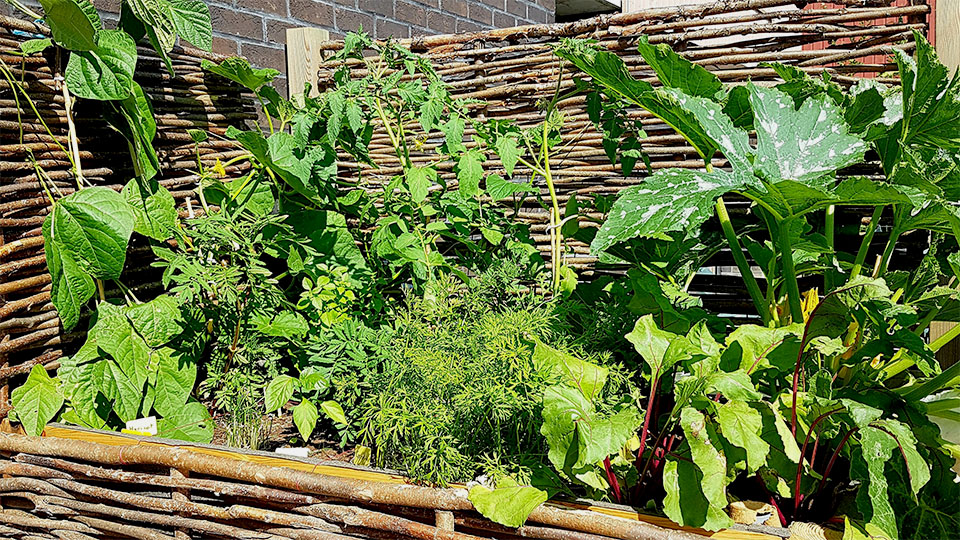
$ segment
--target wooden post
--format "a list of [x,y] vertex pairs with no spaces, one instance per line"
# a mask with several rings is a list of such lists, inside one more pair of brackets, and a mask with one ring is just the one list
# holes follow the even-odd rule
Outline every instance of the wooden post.
[[936,47],[938,55],[943,63],[954,71],[960,66],[960,17],[960,0],[936,0],[933,14],[936,31]]
[[329,31],[316,28],[304,27],[288,29],[286,33],[286,46],[288,97],[303,93],[304,86],[308,82],[313,85],[311,96],[315,96],[319,93],[316,87],[317,75],[320,64],[323,60],[322,53],[318,46],[322,42],[329,40]]

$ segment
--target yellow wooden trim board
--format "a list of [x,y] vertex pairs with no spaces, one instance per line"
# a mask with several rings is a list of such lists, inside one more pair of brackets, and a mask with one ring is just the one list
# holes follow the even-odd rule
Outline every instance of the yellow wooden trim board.
[[[284,457],[243,452],[242,450],[190,443],[175,444],[150,437],[140,437],[112,432],[78,429],[60,425],[47,425],[42,436],[74,440],[80,440],[114,446],[148,445],[180,448],[193,452],[224,458],[251,462],[267,465],[323,474],[337,477],[396,484],[409,483],[405,477],[391,473],[334,465],[328,465],[297,460]],[[780,537],[756,532],[728,529],[711,533],[702,530],[681,527],[664,517],[640,514],[636,512],[615,508],[566,502],[551,501],[555,506],[588,510],[612,516],[651,523],[658,526],[676,530],[680,529],[697,533],[716,540],[781,540]]]

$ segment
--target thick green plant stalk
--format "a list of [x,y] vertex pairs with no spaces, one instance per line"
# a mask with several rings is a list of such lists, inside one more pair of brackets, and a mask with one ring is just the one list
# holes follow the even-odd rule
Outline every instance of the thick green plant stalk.
[[895,229],[891,233],[883,253],[881,257],[879,266],[876,273],[878,276],[883,275],[886,271],[895,248],[896,243],[898,240],[901,232]]
[[798,282],[792,254],[792,247],[789,228],[786,227],[786,223],[781,223],[779,234],[779,246],[781,253],[781,258],[783,269],[783,276],[786,287],[787,298],[791,314],[792,320],[795,323],[803,321],[803,315],[801,305],[801,300]]
[[753,302],[765,326],[769,323],[771,318],[769,306],[763,294],[744,254],[743,249],[738,239],[722,197],[717,200],[715,207],[720,224],[736,264]]
[[[902,396],[908,401],[918,401],[928,396],[951,386],[955,386],[960,379],[960,362],[958,362],[927,381],[909,389]],[[959,325],[953,329],[960,327]]]
[[[831,251],[827,258],[831,268],[835,260],[835,228],[836,206],[832,205],[827,208],[825,215],[825,233],[827,244]],[[827,291],[832,290],[835,285],[829,271],[824,273],[824,286]]]
[[875,208],[870,221],[870,225],[863,238],[852,269],[850,277],[851,280],[857,277],[860,273],[874,236],[876,231],[878,222],[883,210],[882,205]]

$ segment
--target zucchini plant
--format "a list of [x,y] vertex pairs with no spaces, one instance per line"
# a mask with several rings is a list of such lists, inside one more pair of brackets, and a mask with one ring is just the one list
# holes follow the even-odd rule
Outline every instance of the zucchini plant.
[[[545,389],[542,431],[550,447],[549,460],[561,476],[588,493],[639,506],[653,505],[678,524],[715,530],[733,525],[726,511],[730,496],[770,501],[782,523],[845,515],[845,538],[947,537],[958,524],[957,489],[951,470],[960,448],[932,422],[949,419],[950,392],[960,384],[960,366],[939,367],[934,353],[960,332],[960,325],[930,345],[922,338],[932,319],[956,319],[960,221],[957,153],[960,149],[960,78],[950,77],[923,36],[915,34],[916,58],[896,51],[902,84],[892,87],[865,80],[847,91],[825,76],[815,80],[792,66],[770,65],[785,81],[773,88],[752,83],[726,88],[715,76],[669,49],[641,40],[638,51],[662,83],[658,87],[633,77],[619,56],[583,41],[565,41],[555,51],[590,77],[588,103],[610,146],[641,153],[644,134],[623,121],[626,108],[639,107],[654,114],[681,135],[705,162],[702,170],[659,169],[622,193],[599,228],[580,232],[601,259],[635,264],[629,276],[636,296],[628,306],[642,316],[625,338],[633,345],[646,394],[642,401],[625,397],[620,410],[597,412],[589,400],[598,368],[576,370],[568,380]],[[741,325],[729,331],[725,322],[699,308],[686,292],[691,277],[717,250],[702,228],[715,215],[762,323]],[[873,219],[859,249],[848,253],[834,242],[834,211],[839,206],[874,207]],[[898,238],[916,230],[931,237],[930,249],[912,273],[888,269]],[[488,517],[514,522],[517,501],[537,500],[535,485],[482,493]],[[738,230],[729,219],[724,196],[748,198],[757,223]],[[893,214],[893,232],[875,264],[865,260],[882,212]],[[882,163],[882,177],[841,174],[841,170],[863,163],[869,151]],[[821,276],[826,290],[800,292],[800,276]],[[766,291],[753,274],[759,266]]]

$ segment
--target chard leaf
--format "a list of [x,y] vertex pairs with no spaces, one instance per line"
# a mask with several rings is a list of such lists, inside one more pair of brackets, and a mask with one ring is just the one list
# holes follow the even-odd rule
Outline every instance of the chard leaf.
[[770,491],[778,494],[783,497],[791,497],[793,493],[792,486],[795,482],[795,476],[792,475],[801,459],[801,452],[795,437],[778,409],[770,403],[751,403],[751,406],[761,415],[762,421],[761,438],[768,444],[769,450],[765,466],[760,469],[759,474]]
[[609,373],[608,369],[576,358],[571,355],[557,350],[536,340],[531,360],[538,371],[545,370],[564,376],[567,380],[564,382],[579,389],[588,400],[592,400],[597,397],[605,384]]
[[46,221],[50,221],[50,241],[60,249],[71,253],[80,269],[99,279],[115,279],[120,276],[126,257],[127,244],[132,233],[135,220],[133,212],[120,194],[106,187],[90,187],[76,192],[58,201]]
[[719,440],[712,427],[707,425],[703,414],[690,406],[681,410],[680,423],[689,446],[691,461],[682,460],[668,455],[663,474],[663,483],[666,490],[664,501],[664,513],[673,521],[683,526],[698,527],[711,531],[729,527],[734,523],[725,511],[727,504],[725,489],[726,481],[726,460],[724,454],[718,450]]
[[708,392],[719,392],[728,400],[735,401],[755,401],[759,400],[763,397],[756,389],[747,372],[742,370],[733,372],[715,371],[707,376]]
[[636,322],[632,331],[624,337],[634,345],[635,350],[639,353],[650,369],[652,381],[658,379],[678,362],[690,357],[695,350],[684,337],[659,329],[652,315],[645,315]]
[[793,371],[800,345],[799,341],[803,330],[802,324],[797,323],[786,327],[772,328],[755,325],[740,325],[726,339],[727,349],[724,354],[722,364],[727,370],[738,369],[751,374],[770,368],[783,372]]
[[647,36],[641,36],[639,42],[638,49],[645,61],[656,73],[660,82],[668,88],[675,88],[690,96],[713,99],[722,88],[722,84],[716,75],[682,57],[667,44],[651,45]]
[[880,419],[875,421],[873,425],[885,431],[895,439],[899,452],[905,463],[909,484],[910,491],[915,500],[921,489],[931,479],[930,468],[926,461],[916,449],[917,440],[910,428],[907,424],[893,419]]
[[897,441],[889,434],[870,425],[860,428],[859,435],[860,445],[854,449],[850,473],[851,478],[861,481],[856,498],[857,506],[866,523],[875,527],[889,539],[898,538],[896,516],[889,499],[887,479],[885,473],[886,463],[893,457],[893,452],[897,447]]
[[647,178],[644,183],[624,190],[614,204],[607,219],[597,233],[591,245],[591,252],[595,254],[601,253],[614,245],[638,237],[647,237],[668,239],[667,233],[675,231],[695,231],[713,214],[713,209],[716,199],[731,191],[739,190],[758,185],[755,177],[719,170],[709,173],[686,169],[664,169]]
[[35,364],[31,370],[26,382],[11,393],[11,401],[14,409],[27,434],[33,436],[40,436],[46,424],[53,419],[60,410],[64,402],[64,398],[57,381],[49,376],[43,365]]
[[547,440],[549,447],[548,457],[558,470],[568,471],[594,464],[619,451],[633,435],[640,418],[636,410],[624,409],[612,415],[604,415],[597,412],[591,402],[586,399],[580,390],[566,385],[555,385],[547,388],[544,394],[543,422],[541,432]]
[[723,437],[732,444],[744,450],[746,454],[747,473],[752,474],[765,464],[770,450],[769,446],[761,437],[762,427],[762,415],[742,401],[728,401],[717,408],[717,417]]
[[72,52],[65,73],[66,84],[74,95],[84,98],[105,101],[125,99],[130,96],[137,59],[136,45],[131,37],[121,30],[100,30],[97,35],[97,45],[93,50]]
[[471,487],[468,493],[468,498],[477,510],[485,517],[495,522],[508,527],[517,528],[522,526],[531,512],[547,500],[548,496],[547,492],[532,486],[521,486],[510,480],[492,490],[486,486],[478,485]]
[[758,144],[755,165],[768,181],[791,180],[807,184],[846,166],[862,161],[867,146],[859,137],[848,134],[848,128],[838,108],[829,97],[822,95],[809,98],[796,110],[792,97],[778,90],[750,85],[751,101],[754,113]]

